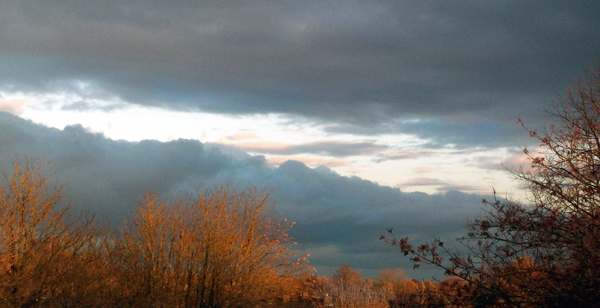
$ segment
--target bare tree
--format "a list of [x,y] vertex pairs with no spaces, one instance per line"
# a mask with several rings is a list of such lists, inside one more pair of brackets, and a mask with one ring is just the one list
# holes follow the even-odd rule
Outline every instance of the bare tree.
[[158,303],[175,304],[187,307],[230,307],[243,306],[260,299],[278,295],[286,286],[286,279],[306,268],[305,258],[298,258],[288,249],[289,240],[288,231],[294,224],[276,216],[268,192],[254,189],[238,191],[227,186],[220,186],[206,191],[199,191],[197,198],[181,197],[169,200],[160,200],[158,196],[148,193],[139,203],[132,218],[128,219],[116,246],[116,250],[121,254],[121,265],[135,277],[132,281],[134,290],[131,302],[137,304],[145,300],[148,305]]
[[321,296],[326,295],[331,298],[331,304],[335,307],[349,308],[372,307],[387,307],[388,305],[384,290],[377,285],[370,279],[364,279],[361,273],[354,270],[348,265],[342,265],[334,274],[331,280],[323,280],[324,284],[322,288],[323,292]]
[[470,222],[468,235],[460,240],[471,253],[464,256],[455,251],[448,251],[440,240],[414,247],[407,238],[397,239],[392,235],[383,238],[393,245],[398,246],[404,255],[410,255],[417,268],[423,262],[444,268],[446,274],[458,277],[468,282],[461,289],[456,299],[465,303],[481,305],[521,307],[528,306],[545,306],[594,307],[600,300],[600,70],[600,66],[584,80],[578,82],[576,87],[548,113],[558,121],[540,132],[526,128],[530,135],[540,141],[540,151],[523,150],[529,160],[529,164],[511,172],[518,179],[529,186],[531,197],[525,205],[512,200],[483,200],[490,208],[482,217]]
[[64,186],[53,181],[50,173],[46,171],[47,163],[35,159],[14,157],[12,161],[12,170],[3,170],[3,178],[0,192],[0,305],[18,307],[44,303],[48,305],[55,304],[60,297],[72,290],[69,278],[73,278],[73,268],[79,268],[92,261],[92,257],[81,258],[77,255],[87,253],[94,249],[94,216],[85,215],[75,220],[70,215],[71,205],[65,201]]

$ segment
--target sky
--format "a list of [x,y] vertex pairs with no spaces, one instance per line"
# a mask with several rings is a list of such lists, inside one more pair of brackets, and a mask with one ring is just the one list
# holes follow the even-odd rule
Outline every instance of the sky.
[[560,101],[572,85],[600,60],[600,4],[596,1],[288,1],[93,1],[79,0],[27,1],[0,0],[0,164],[17,154],[47,159],[57,178],[66,183],[76,208],[95,212],[117,221],[128,215],[141,190],[148,189],[166,196],[225,183],[272,188],[277,211],[298,224],[292,232],[299,252],[311,254],[310,263],[326,276],[345,263],[371,278],[383,267],[404,267],[410,277],[429,279],[436,270],[411,271],[411,263],[393,248],[377,239],[392,226],[399,237],[410,236],[415,242],[462,236],[467,220],[482,214],[481,200],[496,190],[500,196],[526,200],[526,189],[506,171],[527,163],[520,148],[535,148],[535,142],[517,122],[520,117],[528,127],[540,129],[554,120],[543,111]]

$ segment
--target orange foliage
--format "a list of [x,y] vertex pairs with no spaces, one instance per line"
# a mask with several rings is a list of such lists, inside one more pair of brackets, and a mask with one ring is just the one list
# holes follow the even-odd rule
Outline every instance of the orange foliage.
[[148,193],[139,202],[132,217],[127,219],[122,231],[111,236],[96,223],[94,216],[86,215],[76,218],[72,218],[70,204],[64,202],[64,186],[51,182],[51,175],[45,171],[46,164],[34,159],[16,157],[13,161],[13,171],[3,171],[4,179],[0,188],[0,307],[23,307],[37,305],[48,307],[145,307],[156,306],[179,307],[242,307],[262,299],[280,297],[284,294],[301,293],[305,287],[296,277],[299,272],[309,269],[306,258],[298,257],[291,251],[288,233],[293,223],[276,216],[268,192],[255,189],[239,191],[226,186],[199,192],[196,199],[191,197],[160,200],[158,196]]
[[288,248],[289,240],[288,231],[294,224],[284,219],[276,217],[267,192],[254,189],[238,191],[227,186],[221,186],[207,191],[199,191],[197,198],[178,198],[170,200],[159,200],[158,196],[147,193],[137,206],[134,217],[128,219],[120,237],[116,239],[115,252],[119,255],[121,267],[132,272],[131,289],[133,293],[131,302],[164,303],[170,305],[232,307],[243,305],[261,299],[279,296],[284,292],[291,292],[288,280],[300,271],[307,269],[306,258],[299,258]]

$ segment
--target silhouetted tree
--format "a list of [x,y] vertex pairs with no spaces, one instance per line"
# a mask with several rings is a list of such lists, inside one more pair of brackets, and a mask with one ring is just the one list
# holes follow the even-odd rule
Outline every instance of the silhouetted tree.
[[536,306],[594,307],[600,299],[600,66],[588,78],[579,82],[558,105],[546,112],[558,121],[544,129],[543,133],[539,133],[524,126],[531,136],[539,140],[540,144],[537,151],[523,150],[529,161],[528,165],[511,171],[516,178],[527,184],[531,193],[530,198],[525,205],[513,200],[482,200],[490,208],[483,216],[469,223],[468,235],[460,240],[472,253],[464,256],[455,251],[448,251],[440,240],[414,247],[407,238],[398,239],[392,235],[381,237],[393,245],[398,246],[404,255],[410,255],[417,268],[423,262],[444,268],[446,274],[458,277],[468,282],[457,298],[465,303],[482,306],[508,306],[513,307]]

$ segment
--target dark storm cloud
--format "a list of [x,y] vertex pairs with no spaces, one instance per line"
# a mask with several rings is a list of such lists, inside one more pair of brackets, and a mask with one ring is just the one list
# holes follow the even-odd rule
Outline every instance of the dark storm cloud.
[[449,117],[450,121],[459,123],[465,117],[511,123],[518,114],[532,116],[583,73],[586,65],[595,63],[600,55],[600,4],[594,0],[572,2],[548,1],[304,1],[281,2],[245,1],[194,2],[186,1],[121,1],[104,2],[80,0],[32,1],[4,1],[0,5],[0,76],[3,90],[43,92],[69,89],[86,97],[87,93],[72,83],[74,79],[86,81],[106,98],[118,98],[128,102],[182,109],[194,109],[224,113],[282,113],[337,122],[353,123],[365,128],[398,117]]
[[[344,262],[374,278],[379,268],[400,266],[410,268],[410,263],[395,250],[377,239],[391,226],[399,236],[409,236],[419,243],[438,236],[448,241],[459,236],[468,216],[476,215],[479,211],[481,197],[452,191],[442,195],[429,195],[422,193],[404,193],[396,188],[386,187],[355,177],[344,177],[325,167],[312,169],[299,162],[287,161],[275,169],[269,167],[262,156],[251,156],[235,148],[216,144],[208,145],[192,140],[180,140],[168,142],[147,141],[135,142],[116,141],[89,132],[80,126],[70,126],[62,130],[48,128],[0,111],[0,165],[8,167],[10,157],[18,154],[47,159],[58,180],[66,182],[71,197],[77,209],[90,211],[103,215],[114,222],[120,222],[123,214],[129,214],[140,193],[147,189],[165,196],[172,196],[181,191],[192,192],[201,187],[206,188],[218,184],[229,183],[242,188],[248,185],[272,188],[277,210],[283,212],[285,217],[298,223],[292,233],[303,253],[312,253],[311,264],[319,269],[321,274],[329,274]],[[430,278],[429,272],[413,272],[412,276]]]
[[[137,199],[139,193],[146,189],[164,194],[172,194],[176,188],[172,185],[184,183],[188,180],[198,178],[209,179],[217,177],[225,166],[232,171],[237,163],[231,158],[222,154],[217,150],[206,150],[200,142],[188,140],[181,140],[165,143],[154,141],[144,141],[133,143],[106,139],[101,135],[89,133],[80,126],[68,126],[62,131],[34,124],[5,113],[0,113],[0,154],[5,167],[9,157],[18,154],[42,158],[51,161],[51,166],[56,172],[58,177],[66,181],[71,190],[71,196],[87,209],[105,214],[111,219],[126,213],[133,200]],[[245,161],[251,165],[255,162],[250,159]]]
[[[505,111],[492,114],[487,116],[469,117],[463,116],[451,118],[447,117],[428,118],[406,121],[392,121],[368,127],[363,127],[353,124],[344,124],[325,127],[325,131],[329,133],[353,134],[370,136],[381,135],[408,134],[416,136],[428,142],[419,145],[420,148],[431,150],[447,148],[450,144],[456,149],[464,149],[476,147],[526,146],[534,142],[527,131],[518,124],[519,113],[508,117]],[[523,120],[532,127],[540,127],[548,118],[543,116],[538,118],[524,115]],[[401,159],[406,158],[403,153],[399,153],[398,157],[391,155],[387,157],[381,157],[382,160],[389,159]],[[544,115],[543,107],[536,111]],[[418,155],[426,155],[425,150]]]

